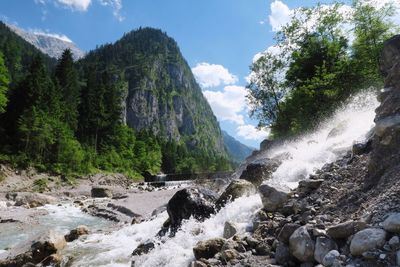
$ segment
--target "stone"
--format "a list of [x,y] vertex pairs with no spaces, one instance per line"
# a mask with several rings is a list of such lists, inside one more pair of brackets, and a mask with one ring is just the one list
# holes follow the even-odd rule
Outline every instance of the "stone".
[[389,217],[385,219],[382,225],[385,230],[392,233],[396,233],[400,234],[400,213],[396,213],[389,216]]
[[215,209],[214,204],[216,200],[216,194],[210,190],[193,188],[185,188],[175,193],[175,194],[169,201],[167,205],[167,211],[170,219],[171,227],[177,229],[181,224],[182,220],[187,219],[193,216],[197,220],[202,221],[210,216],[215,213]]
[[225,222],[223,236],[224,238],[228,239],[234,236],[237,232],[237,226],[234,224],[230,222]]
[[207,267],[207,264],[201,261],[192,261],[189,266],[190,267]]
[[227,203],[233,201],[238,198],[244,196],[248,196],[256,193],[256,189],[254,185],[251,183],[245,180],[235,180],[231,182],[218,199],[216,203],[217,208],[218,207],[222,207]]
[[396,263],[399,267],[400,265],[400,249],[398,252],[397,250],[396,257]]
[[289,262],[291,258],[290,252],[288,246],[282,242],[279,242],[279,243],[276,248],[275,253],[275,259],[277,264],[279,264],[283,265]]
[[21,192],[17,193],[15,193],[12,198],[13,201],[15,201],[15,206],[28,206],[29,208],[33,208],[43,206],[47,204],[53,204],[57,202],[57,199],[51,196],[39,193]]
[[139,256],[145,254],[146,254],[155,248],[155,243],[150,240],[148,240],[138,245],[136,249],[132,252],[132,256]]
[[333,250],[338,250],[338,246],[337,245],[333,240],[327,237],[319,236],[321,237],[317,237],[315,247],[314,255],[314,259],[319,263],[323,263],[323,260],[325,256],[329,252]]
[[313,236],[316,237],[321,236],[325,236],[327,235],[326,230],[315,228],[313,230]]
[[282,228],[278,236],[278,240],[286,244],[289,244],[289,239],[291,235],[292,235],[294,231],[298,229],[301,226],[298,224],[290,223],[286,223]]
[[324,180],[322,179],[306,179],[308,180],[303,180],[299,182],[299,185],[297,189],[297,192],[303,195],[306,195],[319,188],[321,184],[322,184]]
[[290,188],[287,187],[282,185],[270,185],[264,184],[259,187],[259,192],[262,200],[263,206],[265,210],[270,212],[274,212],[283,207],[289,197]]
[[201,259],[202,258],[208,259],[213,257],[219,252],[220,252],[226,241],[222,238],[216,238],[204,241],[199,241],[193,249],[194,255],[197,260]]
[[87,235],[89,234],[89,230],[87,226],[83,225],[81,225],[76,228],[70,231],[70,233],[64,236],[66,241],[69,242],[71,242],[79,238],[80,236]]
[[305,226],[301,226],[303,227],[300,227],[296,230],[294,232],[290,237],[289,242],[289,247],[291,254],[295,257],[301,262],[312,262],[313,260],[315,246],[314,242],[311,238]]
[[56,253],[61,250],[66,246],[66,241],[63,235],[61,235],[51,230],[45,234],[41,236],[38,240],[31,245],[31,247],[33,254],[33,258],[35,262],[39,262],[48,256],[52,254]]
[[240,177],[240,179],[242,179],[246,180],[250,182],[255,186],[257,187],[261,185],[264,181],[269,179],[272,177],[273,171],[274,173],[281,163],[282,162],[276,159],[262,159],[264,160],[260,160],[253,162],[249,163],[246,168],[242,173]]
[[227,262],[229,262],[235,259],[239,258],[240,254],[234,249],[226,249],[228,250],[224,250],[221,252],[221,256],[223,260],[224,259]]
[[366,141],[368,142],[358,143],[357,143],[352,146],[352,155],[360,155],[368,153],[372,150],[372,141],[370,140]]
[[340,254],[337,250],[331,250],[325,255],[321,263],[325,266],[328,267],[332,266],[337,258],[341,255]]
[[60,266],[60,265],[62,261],[62,256],[59,254],[51,254],[51,255],[45,258],[41,263],[42,266]]
[[134,216],[131,222],[131,225],[135,224],[139,224],[143,222],[144,221],[143,217],[139,216],[135,216],[135,218]]
[[388,243],[389,245],[392,249],[396,249],[400,248],[400,240],[398,236],[393,236],[389,241]]
[[110,188],[102,186],[93,186],[91,190],[91,197],[96,198],[112,198],[112,192]]
[[386,241],[386,233],[383,229],[375,228],[368,228],[363,230],[356,233],[351,241],[350,247],[350,251],[353,256],[359,256],[363,254],[361,253],[377,248],[382,248]]
[[355,224],[353,220],[349,221],[332,226],[327,229],[327,234],[331,237],[335,239],[346,239],[353,234],[354,234],[355,230]]

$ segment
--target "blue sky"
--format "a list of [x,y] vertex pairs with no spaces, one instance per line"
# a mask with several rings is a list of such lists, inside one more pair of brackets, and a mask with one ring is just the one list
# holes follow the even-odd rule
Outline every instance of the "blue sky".
[[[246,77],[249,73],[249,67],[255,54],[263,51],[273,44],[274,28],[287,20],[289,10],[302,5],[314,5],[317,1],[311,0],[298,1],[294,0],[271,1],[267,0],[121,0],[1,0],[0,5],[0,14],[4,20],[25,29],[63,35],[71,40],[84,51],[89,51],[99,45],[116,41],[126,32],[141,26],[147,26],[159,28],[166,32],[177,41],[184,56],[193,70],[223,129],[243,143],[257,148],[265,133],[257,132],[254,127],[258,122],[248,118],[248,110],[245,100]],[[321,1],[326,4],[332,1]]]

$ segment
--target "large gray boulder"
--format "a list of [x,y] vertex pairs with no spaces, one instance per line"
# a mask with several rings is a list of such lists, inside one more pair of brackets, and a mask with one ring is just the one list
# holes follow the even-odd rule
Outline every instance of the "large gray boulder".
[[387,218],[385,220],[383,223],[383,227],[386,231],[394,233],[400,233],[400,213],[396,213],[391,215]]
[[356,232],[362,230],[366,228],[366,224],[363,222],[361,222],[350,220],[327,228],[327,234],[331,237],[335,239],[346,239],[350,236],[354,234]]
[[314,252],[315,246],[314,242],[308,232],[306,226],[301,226],[303,227],[298,228],[291,236],[289,240],[289,247],[291,254],[301,262],[312,262],[314,259]]
[[368,228],[356,233],[351,241],[350,247],[350,251],[353,256],[359,256],[368,251],[374,249],[383,247],[386,241],[386,237],[387,235],[385,230],[377,228]]
[[323,260],[326,254],[332,250],[338,250],[338,247],[336,243],[331,239],[327,237],[321,236],[319,237],[317,237],[315,247],[314,255],[314,259],[319,263],[323,263]]
[[238,198],[244,196],[248,196],[256,193],[256,189],[254,185],[251,183],[247,181],[243,180],[233,180],[217,200],[216,205],[218,208],[222,207],[227,203],[233,201]]
[[259,187],[259,192],[262,200],[263,206],[266,211],[274,212],[283,207],[286,202],[289,198],[290,188],[287,187],[283,185],[272,185],[264,184]]
[[167,210],[170,220],[172,228],[178,228],[181,224],[182,220],[188,219],[193,216],[196,219],[201,221],[209,217],[216,212],[214,205],[217,198],[216,194],[209,190],[194,188],[186,188],[177,192],[176,192],[174,196],[170,199],[167,205]]
[[112,195],[112,191],[109,187],[103,186],[93,186],[91,190],[91,196],[94,198],[112,198],[113,194]]

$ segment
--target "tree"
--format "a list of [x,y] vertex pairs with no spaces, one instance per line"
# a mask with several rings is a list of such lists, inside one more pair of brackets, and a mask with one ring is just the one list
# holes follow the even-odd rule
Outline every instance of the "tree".
[[6,66],[5,65],[3,54],[0,51],[0,114],[5,112],[5,108],[7,104],[8,101],[7,96],[8,86],[10,82],[9,77],[8,71]]
[[77,131],[78,115],[78,107],[80,99],[80,87],[78,79],[78,73],[75,67],[71,50],[66,49],[59,60],[55,72],[55,76],[59,86],[59,90],[61,91],[62,107],[62,118],[73,131]]
[[388,3],[379,8],[360,0],[353,0],[353,7],[355,11],[353,19],[355,39],[352,46],[354,62],[353,66],[360,74],[360,82],[362,86],[369,86],[373,85],[380,86],[382,85],[382,77],[379,69],[380,63],[380,57],[383,47],[384,42],[392,36],[396,29],[390,18],[396,13],[393,4]]

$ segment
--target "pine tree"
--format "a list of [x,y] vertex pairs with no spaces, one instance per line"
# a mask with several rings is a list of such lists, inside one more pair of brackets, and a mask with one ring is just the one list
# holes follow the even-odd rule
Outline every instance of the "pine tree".
[[5,112],[5,108],[7,104],[8,101],[7,96],[8,86],[10,82],[9,77],[8,70],[6,66],[4,60],[3,55],[0,51],[0,114]]
[[77,131],[78,117],[78,108],[80,97],[80,87],[78,77],[78,73],[76,69],[74,64],[72,54],[70,49],[66,49],[59,60],[55,72],[56,79],[60,88],[62,100],[62,118],[73,131]]

